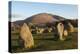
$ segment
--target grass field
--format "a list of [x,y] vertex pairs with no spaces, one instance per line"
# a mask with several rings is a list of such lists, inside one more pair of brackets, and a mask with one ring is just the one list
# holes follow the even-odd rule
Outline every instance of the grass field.
[[[69,35],[65,41],[55,40],[54,35],[54,33],[50,33],[38,34],[33,34],[34,42],[35,42],[35,46],[31,49],[26,49],[24,48],[22,42],[21,44],[22,40],[18,39],[21,37],[19,37],[19,33],[13,34],[11,36],[11,44],[12,52],[27,52],[38,51],[42,51],[55,50],[60,50],[73,49],[77,49],[78,47],[78,32],[76,32],[69,34]],[[21,42],[20,43],[20,41],[21,41]]]

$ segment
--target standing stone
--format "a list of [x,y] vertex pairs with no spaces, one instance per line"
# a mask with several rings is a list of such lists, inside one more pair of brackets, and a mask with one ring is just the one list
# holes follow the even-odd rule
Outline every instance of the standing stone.
[[64,30],[64,36],[68,37],[66,36],[68,36],[68,31],[66,30]]
[[69,27],[69,32],[74,32],[74,28],[72,24],[70,23],[68,23]]
[[21,28],[20,35],[24,42],[25,49],[26,48],[32,48],[34,46],[34,42],[33,37],[29,28],[27,24],[25,22]]
[[64,25],[62,23],[58,23],[57,28],[60,40],[64,40],[63,36],[64,30]]

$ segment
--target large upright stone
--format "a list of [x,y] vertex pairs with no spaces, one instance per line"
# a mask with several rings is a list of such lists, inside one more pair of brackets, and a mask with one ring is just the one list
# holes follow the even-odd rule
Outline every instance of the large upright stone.
[[63,36],[64,30],[64,25],[62,23],[58,23],[57,28],[60,40],[64,40]]
[[68,30],[66,29],[64,24],[62,23],[58,23],[57,28],[60,40],[65,40],[68,35]]
[[74,26],[70,23],[68,23],[69,27],[69,32],[74,32]]
[[27,24],[25,22],[21,28],[20,35],[23,40],[24,40],[24,44],[25,48],[32,48],[34,46],[34,42],[32,34]]

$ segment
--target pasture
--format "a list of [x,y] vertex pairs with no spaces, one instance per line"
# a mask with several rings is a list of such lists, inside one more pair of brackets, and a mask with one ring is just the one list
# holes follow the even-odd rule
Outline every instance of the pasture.
[[[54,50],[52,51],[57,50],[62,50],[73,49],[77,49],[78,47],[78,31],[76,28],[76,31],[72,33],[70,33],[65,41],[60,41],[59,39],[55,38],[56,34],[54,33],[49,33],[37,34],[33,34],[34,41],[35,45],[32,49],[25,49],[23,46],[23,41],[20,39],[19,34],[20,33],[11,33],[11,52],[27,52],[40,51],[45,51]],[[56,39],[57,39],[57,40],[56,41]]]

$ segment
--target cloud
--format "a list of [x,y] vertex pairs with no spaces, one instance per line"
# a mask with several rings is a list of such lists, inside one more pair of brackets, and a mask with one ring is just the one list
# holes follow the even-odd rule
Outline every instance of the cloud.
[[9,14],[9,19],[12,21],[22,20],[26,18],[26,16],[18,14]]
[[9,14],[9,16],[8,14],[9,18],[16,18],[25,17],[19,14]]
[[18,14],[12,14],[11,17],[13,18],[17,18],[24,17],[22,15]]

